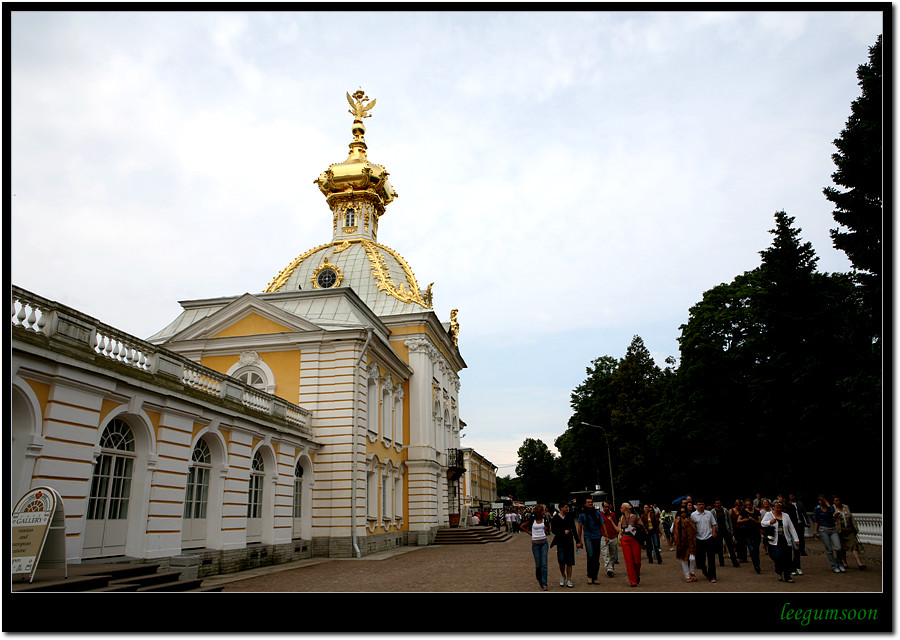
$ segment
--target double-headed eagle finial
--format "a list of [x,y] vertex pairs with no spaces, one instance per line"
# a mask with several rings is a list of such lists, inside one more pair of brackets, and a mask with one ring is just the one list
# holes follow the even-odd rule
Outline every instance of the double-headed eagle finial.
[[366,105],[362,103],[369,98],[361,88],[351,95],[347,92],[347,99],[351,108],[349,113],[354,116],[354,121],[362,122],[362,118],[371,117],[369,112],[374,106],[377,101],[374,99]]

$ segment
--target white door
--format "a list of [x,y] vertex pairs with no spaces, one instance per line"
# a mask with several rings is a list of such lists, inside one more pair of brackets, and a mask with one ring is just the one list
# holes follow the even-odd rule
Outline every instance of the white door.
[[192,464],[189,469],[186,487],[182,528],[182,548],[197,548],[206,546],[207,511],[211,465],[211,457],[209,447],[202,438],[195,447],[192,456]]
[[101,454],[97,461],[93,474],[87,512],[83,556],[90,557],[124,555],[127,535],[131,482],[135,458],[134,439],[130,426],[122,420],[114,419],[107,427],[101,439]]
[[302,498],[303,488],[303,468],[298,460],[295,469],[292,512],[293,520],[292,537],[296,539],[302,537],[302,512],[303,502]]
[[261,521],[263,502],[264,472],[264,464],[260,452],[257,452],[254,457],[251,470],[248,494],[246,541],[248,543],[261,542]]

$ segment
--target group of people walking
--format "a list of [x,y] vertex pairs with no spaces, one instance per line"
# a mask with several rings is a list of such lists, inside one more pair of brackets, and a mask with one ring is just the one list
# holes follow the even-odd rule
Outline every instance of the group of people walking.
[[[622,547],[622,558],[631,586],[636,587],[640,584],[641,554],[643,546],[647,543],[647,529],[641,516],[635,514],[630,503],[622,503],[618,518],[612,511],[612,504],[604,502],[601,509],[595,508],[592,498],[587,498],[579,514],[575,516],[570,503],[562,503],[559,509],[551,516],[542,504],[537,504],[519,527],[531,534],[536,579],[542,591],[548,589],[548,563],[549,549],[555,546],[560,575],[559,586],[574,587],[572,579],[576,556],[584,548],[586,556],[588,584],[598,584],[601,560],[609,578],[615,576],[615,565],[618,561],[618,546]],[[657,561],[662,563],[657,532]],[[654,513],[655,521],[658,526],[658,514]]]
[[793,583],[796,576],[802,575],[801,558],[805,555],[805,530],[813,525],[815,536],[822,541],[830,567],[837,574],[848,569],[847,552],[851,552],[860,570],[866,569],[855,518],[839,496],[820,496],[811,520],[802,502],[792,492],[787,500],[780,493],[777,499],[769,500],[757,494],[756,499],[736,500],[731,510],[716,499],[711,506],[688,495],[673,513],[645,504],[638,515],[630,503],[621,503],[617,515],[608,501],[597,509],[589,496],[576,516],[574,504],[562,503],[558,511],[550,515],[544,505],[536,505],[519,526],[531,535],[536,579],[542,590],[548,590],[548,555],[555,546],[560,574],[559,585],[572,588],[575,556],[585,549],[588,584],[597,584],[602,565],[610,579],[615,576],[615,566],[619,561],[619,546],[630,586],[640,585],[642,552],[646,552],[649,563],[662,563],[661,541],[665,540],[681,564],[685,582],[696,582],[698,572],[711,583],[717,582],[716,565],[724,566],[726,554],[734,567],[740,567],[749,561],[757,573],[761,573],[761,549],[771,558],[779,581]]

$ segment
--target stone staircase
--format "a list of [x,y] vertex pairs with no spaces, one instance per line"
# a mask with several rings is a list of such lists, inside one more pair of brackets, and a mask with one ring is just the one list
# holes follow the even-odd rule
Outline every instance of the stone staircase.
[[115,563],[111,564],[92,564],[70,565],[67,578],[42,575],[40,571],[36,574],[35,580],[30,583],[13,580],[12,587],[13,592],[217,592],[222,590],[223,586],[203,587],[201,579],[197,578],[181,580],[181,571],[159,571],[159,563]]
[[494,527],[472,526],[474,527],[446,528],[442,528],[438,530],[435,537],[434,544],[439,545],[464,544],[484,544],[494,542],[504,542],[511,539],[512,535],[503,531],[499,530]]

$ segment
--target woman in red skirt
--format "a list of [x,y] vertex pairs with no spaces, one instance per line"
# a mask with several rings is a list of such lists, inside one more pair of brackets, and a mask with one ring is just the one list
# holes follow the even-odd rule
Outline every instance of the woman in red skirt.
[[639,516],[633,513],[630,503],[623,503],[620,508],[622,515],[619,522],[621,533],[620,542],[623,552],[624,562],[631,587],[637,587],[640,582],[641,556],[642,548],[635,535],[638,527],[643,528],[643,524]]

